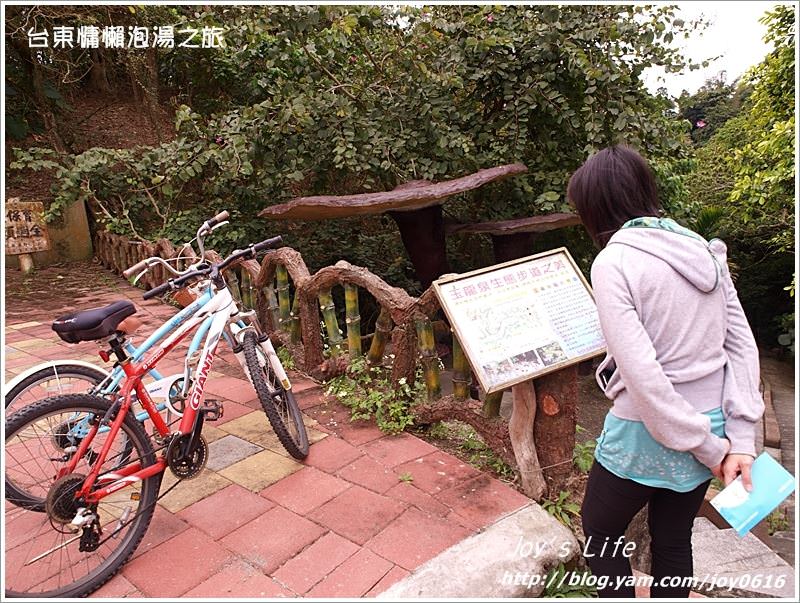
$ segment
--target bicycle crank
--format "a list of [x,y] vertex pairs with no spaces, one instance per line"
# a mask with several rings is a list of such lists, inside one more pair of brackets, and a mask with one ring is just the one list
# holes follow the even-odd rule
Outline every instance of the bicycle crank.
[[205,467],[208,459],[208,446],[203,436],[198,434],[193,438],[191,433],[172,438],[167,449],[166,460],[171,471],[177,478],[182,480],[196,478]]

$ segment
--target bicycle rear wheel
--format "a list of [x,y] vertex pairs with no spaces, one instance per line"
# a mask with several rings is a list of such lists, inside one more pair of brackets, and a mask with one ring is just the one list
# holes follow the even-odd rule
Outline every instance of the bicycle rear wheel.
[[273,370],[259,343],[255,332],[248,330],[244,335],[242,343],[246,362],[251,382],[258,395],[261,404],[280,442],[291,456],[299,460],[305,459],[309,451],[309,442],[302,414],[292,392],[285,390]]
[[26,405],[45,398],[60,395],[83,393],[87,392],[106,378],[106,373],[99,369],[80,365],[63,364],[46,366],[36,371],[21,381],[5,394],[6,417]]
[[[97,453],[110,436],[110,431],[96,434],[86,455],[80,461],[72,474],[58,477],[70,454],[71,448],[61,445],[79,423],[103,416],[109,407],[109,401],[99,397],[78,394],[45,399],[25,407],[10,417],[6,425],[6,483],[22,483],[26,489],[45,500],[44,510],[32,510],[6,503],[4,511],[5,523],[5,597],[81,597],[93,592],[117,573],[139,544],[152,519],[162,474],[132,483],[102,499],[90,511],[96,516],[95,529],[71,530],[70,522],[79,507],[73,496],[97,460]],[[125,418],[100,470],[101,475],[119,470],[124,463],[139,462],[143,468],[155,463],[155,455],[149,439],[141,424],[129,414]]]

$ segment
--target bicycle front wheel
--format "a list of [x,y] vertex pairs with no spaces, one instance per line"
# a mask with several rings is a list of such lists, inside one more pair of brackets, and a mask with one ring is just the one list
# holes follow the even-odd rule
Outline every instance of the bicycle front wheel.
[[65,364],[44,366],[21,381],[5,394],[5,404],[7,417],[24,406],[45,398],[60,395],[86,393],[106,378],[106,373],[99,369],[80,365]]
[[242,343],[250,379],[268,419],[281,443],[290,455],[299,460],[305,459],[309,451],[309,442],[302,414],[292,392],[284,389],[259,343],[255,332],[248,330],[244,335]]
[[[155,454],[144,428],[129,413],[113,441],[108,442],[110,431],[98,431],[72,473],[61,475],[71,454],[75,454],[76,446],[65,446],[65,442],[80,435],[88,437],[84,427],[105,414],[111,403],[104,398],[80,394],[48,398],[25,407],[10,417],[6,424],[6,484],[19,484],[45,501],[43,511],[5,503],[5,597],[81,597],[93,592],[115,575],[138,546],[152,519],[162,474],[131,483],[87,507],[93,520],[89,526],[75,530],[70,523],[82,507],[74,496],[91,470],[99,468],[101,475],[119,471],[127,464],[137,462],[143,468],[155,463]],[[103,464],[97,467],[99,450],[107,443],[110,448]]]

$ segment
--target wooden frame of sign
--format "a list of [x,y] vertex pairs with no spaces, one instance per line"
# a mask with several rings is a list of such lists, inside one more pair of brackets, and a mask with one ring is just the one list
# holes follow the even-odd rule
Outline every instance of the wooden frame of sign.
[[492,393],[602,354],[605,348],[591,288],[566,248],[563,247],[462,274],[444,276],[433,283],[436,295],[484,392]]

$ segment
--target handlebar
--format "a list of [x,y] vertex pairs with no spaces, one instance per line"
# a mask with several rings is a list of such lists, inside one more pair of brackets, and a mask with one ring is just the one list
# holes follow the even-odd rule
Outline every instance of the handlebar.
[[206,224],[209,229],[221,222],[225,221],[229,219],[229,213],[226,209],[207,221]]
[[219,263],[209,265],[207,264],[202,264],[197,268],[186,273],[177,278],[170,279],[166,282],[144,293],[143,298],[146,300],[163,294],[168,291],[180,288],[190,280],[197,277],[210,275],[215,276],[232,264],[242,259],[249,259],[255,257],[256,253],[261,251],[279,246],[282,242],[282,236],[277,236],[265,240],[250,246],[243,250],[236,250]]
[[142,270],[149,267],[148,262],[149,258],[142,260],[134,265],[123,271],[123,277],[128,279],[135,274]]

